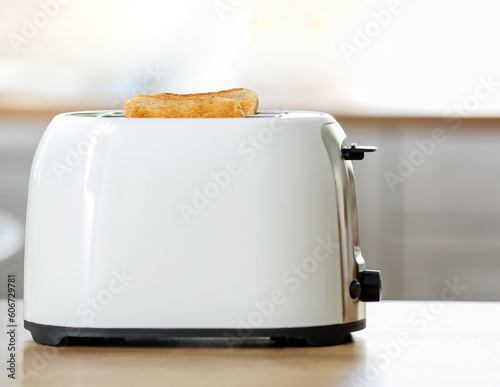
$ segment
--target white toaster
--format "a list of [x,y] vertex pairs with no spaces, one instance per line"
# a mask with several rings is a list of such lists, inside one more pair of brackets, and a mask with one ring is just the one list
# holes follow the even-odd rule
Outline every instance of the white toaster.
[[199,119],[125,118],[122,111],[93,111],[61,114],[55,117],[43,135],[35,155],[30,176],[26,235],[24,313],[25,325],[37,343],[55,345],[67,343],[70,337],[243,337],[302,338],[312,345],[332,345],[342,343],[351,332],[365,328],[365,302],[381,300],[380,272],[367,270],[359,248],[358,225],[352,160],[359,160],[375,147],[343,146],[346,135],[333,117],[324,113],[296,111],[267,111],[243,118]]

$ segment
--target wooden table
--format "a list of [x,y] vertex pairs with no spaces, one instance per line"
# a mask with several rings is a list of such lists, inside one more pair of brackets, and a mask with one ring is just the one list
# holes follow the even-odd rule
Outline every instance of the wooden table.
[[368,326],[365,330],[353,333],[351,341],[339,346],[315,348],[290,343],[282,345],[263,339],[233,341],[210,339],[201,340],[177,339],[126,342],[117,340],[99,344],[64,347],[50,347],[34,343],[29,333],[21,327],[22,307],[18,300],[17,321],[16,380],[7,379],[6,361],[8,353],[7,308],[5,300],[0,300],[0,320],[3,328],[0,343],[1,365],[0,386],[146,386],[247,386],[482,386],[500,386],[500,303],[440,302],[436,301],[418,302],[383,302],[368,305]]

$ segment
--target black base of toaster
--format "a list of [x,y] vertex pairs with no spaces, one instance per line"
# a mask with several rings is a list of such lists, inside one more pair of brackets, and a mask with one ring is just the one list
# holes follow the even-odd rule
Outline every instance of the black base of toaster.
[[35,342],[48,345],[71,345],[71,338],[182,338],[213,338],[242,339],[252,337],[269,337],[274,340],[281,341],[290,338],[298,338],[305,339],[310,346],[328,346],[342,344],[351,332],[357,331],[366,327],[366,320],[364,319],[352,323],[324,326],[289,328],[235,329],[148,329],[126,328],[79,328],[45,325],[24,321],[25,328],[30,331]]

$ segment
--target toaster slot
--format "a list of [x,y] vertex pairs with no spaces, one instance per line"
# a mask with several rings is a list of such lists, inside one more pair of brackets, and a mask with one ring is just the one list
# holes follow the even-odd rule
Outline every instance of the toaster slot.
[[105,118],[114,118],[116,117],[121,118],[125,117],[125,111],[121,110],[118,111],[106,113],[102,115],[98,116],[100,117]]
[[124,111],[81,111],[83,112],[79,112],[69,113],[65,115],[80,117],[88,117],[99,118],[103,117],[107,118],[120,117],[125,117],[125,115]]
[[125,112],[123,111],[113,111],[115,112],[110,112],[103,114],[97,117],[106,118],[124,118],[125,116]]
[[254,115],[246,115],[245,118],[269,118],[282,117],[283,115],[289,113],[287,112],[269,113],[260,113],[258,112]]
[[100,117],[106,114],[108,114],[108,112],[98,111],[89,111],[85,112],[78,112],[65,114],[70,116],[85,117]]
[[[82,112],[70,113],[70,115],[75,116],[88,117],[111,118],[125,118],[125,114],[123,110],[118,111],[114,111],[106,112],[99,111],[93,112],[92,111],[88,112]],[[288,114],[288,112],[267,112],[259,113],[259,112],[254,115],[247,115],[243,118],[274,118],[281,117],[285,114]]]

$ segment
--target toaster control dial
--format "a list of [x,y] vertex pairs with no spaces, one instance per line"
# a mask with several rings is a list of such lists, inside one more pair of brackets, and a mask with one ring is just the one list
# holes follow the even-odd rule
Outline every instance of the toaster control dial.
[[[358,273],[358,278],[359,284],[360,285],[359,298],[360,301],[369,302],[373,302],[380,301],[381,297],[382,289],[382,282],[381,275],[380,271],[376,270],[365,270]],[[351,287],[352,289],[352,282]],[[352,297],[352,290],[351,295]]]

